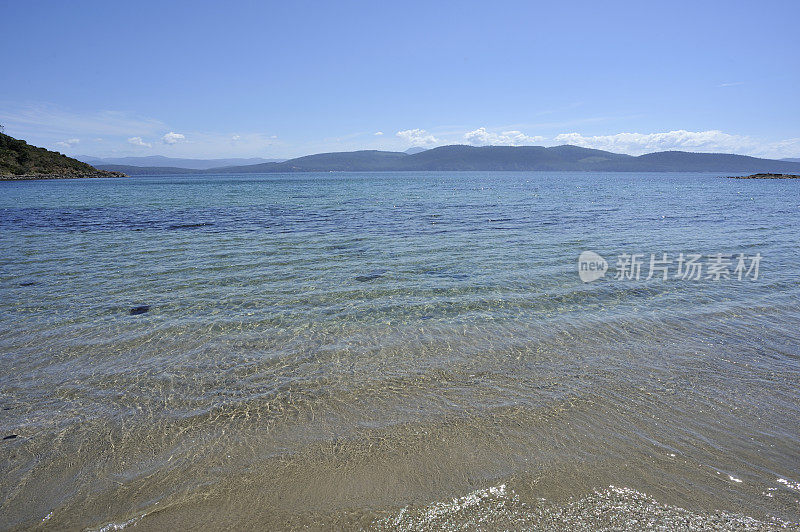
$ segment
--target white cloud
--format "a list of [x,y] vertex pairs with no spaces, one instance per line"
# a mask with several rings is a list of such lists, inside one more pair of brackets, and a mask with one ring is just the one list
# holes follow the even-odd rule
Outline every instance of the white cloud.
[[149,135],[166,128],[161,121],[120,111],[101,111],[75,112],[48,104],[26,105],[15,105],[11,102],[0,102],[0,122],[23,136],[50,137],[65,137],[78,136],[91,137],[98,136]]
[[128,138],[128,143],[135,146],[146,147],[150,148],[152,145],[143,141],[142,137],[136,136]]
[[796,157],[800,157],[800,137],[796,137],[775,142],[769,144],[766,150],[762,152],[762,156],[767,157],[775,158]]
[[72,138],[62,141],[56,143],[56,145],[65,148],[70,148],[74,146],[80,142],[80,139],[76,138]]
[[173,132],[169,132],[162,137],[162,142],[165,144],[172,145],[184,140],[185,140],[185,135]]
[[374,133],[374,136],[381,136],[385,134],[381,131],[378,131]]
[[411,129],[407,130],[397,131],[396,136],[408,142],[413,146],[426,146],[435,144],[439,142],[437,138],[423,129]]
[[485,127],[481,127],[477,129],[469,132],[464,135],[464,139],[470,144],[475,145],[499,145],[516,146],[520,145],[538,143],[546,139],[541,136],[528,136],[519,131],[514,130],[497,133],[487,131]]
[[[118,111],[76,110],[45,103],[29,104],[4,100],[0,95],[0,124],[5,125],[6,133],[35,145],[64,150],[69,139],[77,138],[82,139],[79,145],[91,155],[102,157],[115,157],[141,154],[142,148],[153,148],[156,142],[164,149],[169,145],[169,156],[192,157],[207,157],[211,154],[220,157],[282,157],[288,152],[300,155],[308,152],[309,148],[302,146],[291,147],[282,142],[277,135],[244,132],[196,131],[175,132],[163,121],[128,112]],[[183,135],[179,139],[172,135]]]
[[553,140],[558,144],[570,144],[579,146],[635,155],[653,152],[675,150],[697,152],[734,153],[773,158],[797,156],[800,151],[800,139],[789,139],[776,142],[766,142],[746,136],[729,134],[718,130],[696,131],[678,130],[660,133],[642,133],[626,132],[609,135],[593,136],[585,136],[578,133],[559,134]]

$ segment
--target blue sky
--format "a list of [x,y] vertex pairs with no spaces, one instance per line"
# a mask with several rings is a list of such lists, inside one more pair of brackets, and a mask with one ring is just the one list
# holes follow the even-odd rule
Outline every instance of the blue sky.
[[287,157],[319,152],[361,149],[403,150],[410,147],[449,144],[575,144],[635,154],[666,149],[733,152],[773,157],[800,157],[800,2],[643,2],[223,2],[92,2],[0,1],[0,40],[4,55],[0,87],[0,120],[7,133],[64,153],[102,156],[159,155],[182,157]]

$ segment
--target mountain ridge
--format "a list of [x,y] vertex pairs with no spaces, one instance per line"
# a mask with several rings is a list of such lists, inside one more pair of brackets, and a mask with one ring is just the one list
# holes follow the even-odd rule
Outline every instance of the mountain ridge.
[[800,162],[765,159],[736,154],[671,151],[657,152],[636,156],[570,145],[549,147],[537,146],[485,146],[451,145],[438,147],[412,154],[377,150],[362,150],[350,152],[332,152],[308,155],[284,161],[196,170],[181,168],[140,168],[127,166],[97,165],[101,169],[121,171],[137,175],[160,175],[168,173],[238,174],[257,173],[406,171],[605,171],[628,172],[699,172],[800,173]]

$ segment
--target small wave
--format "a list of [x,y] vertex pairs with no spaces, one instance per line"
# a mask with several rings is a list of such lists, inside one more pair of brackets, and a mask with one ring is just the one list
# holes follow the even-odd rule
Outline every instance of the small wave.
[[791,489],[798,491],[800,491],[800,482],[796,482],[792,481],[782,478],[777,478],[777,482]]
[[99,532],[110,532],[118,530],[122,530],[130,526],[139,523],[143,519],[152,513],[154,513],[151,510],[140,515],[136,516],[124,521],[116,522],[110,522],[98,528],[93,528],[87,529]]
[[610,486],[579,499],[562,505],[551,504],[544,500],[524,502],[504,484],[475,491],[462,497],[442,502],[437,502],[422,508],[405,507],[395,514],[372,523],[372,528],[379,530],[410,530],[536,529],[555,530],[616,530],[633,531],[654,529],[663,530],[746,530],[750,531],[779,530],[798,525],[773,518],[769,521],[762,521],[748,516],[721,511],[707,512],[695,512],[679,507],[662,504],[644,493],[625,487]]
[[96,528],[97,532],[109,532],[117,530],[122,530],[135,523],[141,519],[145,517],[146,514],[140,515],[142,516],[135,517],[123,522],[109,523],[97,529]]
[[508,497],[505,483],[498,486],[474,491],[462,497],[443,502],[434,503],[421,511],[415,512],[410,511],[408,507],[401,509],[398,515],[383,519],[375,523],[378,528],[395,527],[401,530],[419,529],[437,526],[441,527],[441,522],[451,516],[462,513],[469,509],[479,507],[488,500]]

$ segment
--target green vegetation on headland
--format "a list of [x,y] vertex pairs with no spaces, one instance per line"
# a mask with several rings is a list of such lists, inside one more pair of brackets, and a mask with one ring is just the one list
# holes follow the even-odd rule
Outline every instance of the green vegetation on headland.
[[415,153],[376,151],[362,151],[315,154],[284,161],[198,170],[179,168],[109,165],[97,164],[100,169],[121,171],[131,175],[285,173],[300,172],[390,172],[415,171],[531,171],[659,172],[702,172],[729,173],[780,172],[800,173],[800,162],[773,160],[732,154],[698,153],[674,151],[652,153],[636,156],[621,154],[569,145],[551,147],[533,146],[492,146],[478,147],[452,144]]
[[65,178],[128,177],[123,172],[115,171],[99,170],[90,165],[56,152],[30,145],[23,141],[4,134],[0,132],[0,180],[44,179]]
[[734,179],[800,179],[800,175],[788,174],[764,173],[755,174],[744,176],[727,176]]

